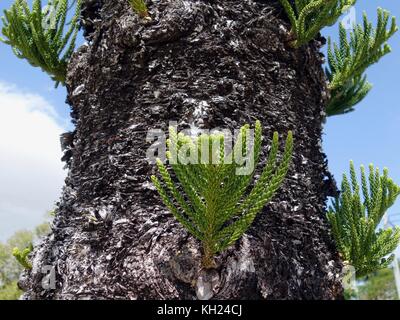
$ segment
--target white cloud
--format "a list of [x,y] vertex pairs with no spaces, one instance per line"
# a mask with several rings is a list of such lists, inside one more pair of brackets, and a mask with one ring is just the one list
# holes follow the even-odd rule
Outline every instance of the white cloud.
[[4,240],[18,229],[31,228],[43,221],[45,213],[54,207],[54,202],[58,200],[66,173],[60,160],[62,154],[59,141],[60,134],[66,130],[57,123],[57,117],[53,107],[42,97],[36,94],[24,92],[10,85],[0,82],[0,240]]

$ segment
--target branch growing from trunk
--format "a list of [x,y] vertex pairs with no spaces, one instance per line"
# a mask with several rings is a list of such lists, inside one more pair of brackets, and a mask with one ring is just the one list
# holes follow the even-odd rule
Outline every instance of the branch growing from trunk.
[[[252,144],[250,134],[250,129],[248,125],[242,127],[232,151],[225,155],[225,138],[223,134],[202,134],[197,139],[181,134],[177,134],[174,128],[170,128],[169,150],[167,154],[170,164],[180,183],[179,188],[174,182],[161,160],[156,161],[162,180],[152,176],[152,180],[163,201],[176,218],[189,232],[203,243],[203,266],[211,269],[214,265],[213,256],[229,247],[247,231],[257,214],[273,196],[283,181],[289,168],[293,147],[292,132],[288,133],[284,152],[280,164],[277,158],[279,142],[277,132],[274,133],[271,149],[268,160],[260,177],[251,191],[246,193],[255,171],[255,167],[258,162],[261,148],[261,123],[257,121],[255,127],[255,136]],[[182,194],[179,189],[184,190]]]
[[336,199],[330,208],[327,216],[332,226],[332,231],[336,241],[339,250],[344,260],[355,268],[357,277],[364,276],[379,269],[387,267],[393,259],[393,255],[386,259],[385,257],[394,251],[399,244],[400,236],[400,228],[375,231],[380,223],[385,213],[394,203],[397,197],[400,193],[400,186],[396,185],[388,176],[388,170],[385,168],[381,176],[378,168],[374,169],[372,163],[369,167],[369,174],[368,181],[363,166],[361,166],[361,186],[363,197],[363,202],[360,193],[360,187],[356,175],[353,162],[350,163],[350,182],[345,174],[343,176],[342,187],[342,193],[340,198]]
[[32,9],[30,9],[26,0],[16,0],[9,10],[5,10],[2,18],[3,24],[2,32],[6,39],[0,38],[1,41],[11,46],[15,54],[18,58],[25,59],[34,67],[39,67],[50,76],[56,82],[56,86],[60,83],[64,84],[66,75],[67,64],[75,48],[75,43],[78,31],[78,21],[81,5],[81,0],[77,0],[75,12],[69,24],[68,30],[64,33],[64,29],[67,24],[68,0],[49,0],[48,4],[43,9],[41,0],[33,0]]
[[149,15],[147,6],[144,0],[129,0],[129,2],[133,10],[142,18],[149,18]]
[[20,249],[16,247],[14,248],[12,253],[13,255],[16,259],[24,268],[29,270],[32,269],[32,265],[28,258],[28,255],[32,252],[33,248],[33,246],[31,242],[30,246],[21,251]]
[[297,48],[315,38],[320,30],[326,26],[330,26],[334,24],[343,13],[356,3],[356,0],[294,0],[292,5],[288,0],[280,0],[280,2],[284,8],[290,20],[292,26],[291,33],[292,40],[291,45]]
[[342,114],[354,111],[353,106],[362,100],[368,93],[372,86],[366,81],[365,70],[371,65],[378,62],[383,56],[391,52],[391,48],[387,43],[388,39],[393,36],[398,29],[395,17],[392,17],[391,26],[387,29],[390,13],[378,7],[378,18],[377,27],[374,29],[371,22],[369,22],[364,12],[364,18],[363,25],[356,25],[354,31],[350,32],[349,40],[344,26],[340,23],[339,30],[340,39],[339,46],[335,43],[331,46],[331,38],[328,39],[328,62],[329,68],[326,68],[326,73],[330,81],[329,87],[331,91],[331,97],[327,109],[328,116]]

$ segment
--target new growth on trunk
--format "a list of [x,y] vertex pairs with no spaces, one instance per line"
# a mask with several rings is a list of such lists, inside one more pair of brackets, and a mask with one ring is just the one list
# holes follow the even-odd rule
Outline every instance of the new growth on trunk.
[[254,138],[250,134],[250,126],[246,125],[242,127],[233,148],[230,152],[226,152],[225,138],[224,133],[202,134],[198,137],[187,136],[182,133],[177,134],[174,128],[170,128],[167,157],[179,183],[174,182],[161,160],[157,159],[157,164],[161,177],[160,181],[154,174],[151,178],[163,201],[175,217],[189,232],[203,243],[203,264],[205,268],[211,268],[215,266],[214,255],[232,245],[250,226],[257,214],[273,196],[281,184],[289,168],[293,147],[293,133],[289,131],[286,141],[284,152],[280,163],[277,158],[279,145],[278,132],[274,133],[268,159],[260,177],[250,192],[246,193],[252,180],[260,156],[262,135],[261,123],[256,121]]

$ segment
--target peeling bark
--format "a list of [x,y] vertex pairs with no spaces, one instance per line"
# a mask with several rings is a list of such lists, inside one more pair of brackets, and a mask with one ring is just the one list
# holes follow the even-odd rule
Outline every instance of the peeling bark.
[[[238,0],[222,1],[154,0],[148,5],[152,21],[143,21],[129,8],[128,1],[119,0],[86,1],[83,12],[83,23],[88,43],[75,53],[70,64],[67,78],[68,98],[76,131],[63,136],[64,158],[70,169],[56,213],[51,234],[34,252],[34,269],[21,277],[20,286],[26,291],[23,297],[29,299],[333,299],[343,297],[339,276],[341,263],[331,238],[325,215],[325,200],[335,190],[321,147],[322,127],[326,95],[325,78],[321,67],[322,59],[318,51],[322,39],[296,50],[286,46],[289,26],[279,5],[274,1],[250,1]],[[273,201],[259,214],[251,228],[236,244],[217,257],[217,269],[210,271],[201,270],[201,245],[177,223],[161,202],[148,177],[156,170],[146,159],[146,132],[152,128],[167,129],[169,120],[177,121],[180,129],[195,125],[202,128],[221,127],[235,129],[246,123],[253,123],[258,118],[263,125],[264,141],[264,155],[273,130],[284,134],[293,129],[295,140],[294,158],[288,177]],[[41,285],[43,275],[40,271],[41,265],[53,265],[56,271],[56,289],[44,290]]]

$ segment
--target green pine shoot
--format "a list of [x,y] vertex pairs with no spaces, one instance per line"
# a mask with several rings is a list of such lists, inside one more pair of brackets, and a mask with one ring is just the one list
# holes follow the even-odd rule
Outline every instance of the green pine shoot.
[[[81,0],[77,0],[75,12],[70,22],[66,23],[68,8],[68,0],[48,0],[48,6],[42,8],[42,0],[33,0],[32,10],[30,9],[26,0],[16,0],[9,10],[5,10],[2,19],[3,24],[2,33],[5,38],[0,38],[1,41],[11,46],[17,58],[26,59],[32,66],[39,67],[50,76],[56,82],[56,86],[60,83],[64,84],[66,76],[66,72],[67,64],[74,50],[78,29],[78,20],[80,12]],[[65,28],[69,23],[67,31]]]
[[373,86],[367,81],[366,75],[361,76],[355,76],[348,80],[346,84],[336,89],[331,90],[331,94],[326,110],[327,116],[331,116],[345,114],[354,111],[354,106],[363,100],[369,92]]
[[331,39],[328,39],[328,60],[329,68],[326,69],[326,73],[330,81],[329,86],[331,93],[331,99],[328,104],[327,111],[328,116],[341,114],[353,111],[353,106],[359,102],[367,95],[371,88],[371,84],[366,81],[365,70],[371,65],[379,61],[381,57],[387,54],[392,50],[386,41],[398,30],[394,16],[391,20],[391,26],[387,30],[389,19],[389,12],[378,7],[378,21],[375,30],[364,12],[363,25],[356,25],[354,29],[350,34],[349,39],[344,27],[341,23],[339,29],[340,40],[339,45],[335,43],[331,46]]
[[29,270],[32,269],[32,265],[29,261],[28,259],[28,255],[32,252],[33,248],[32,243],[30,246],[21,251],[20,249],[16,247],[14,248],[12,253],[13,255],[16,259],[24,268]]
[[397,248],[400,238],[400,228],[381,230],[376,231],[386,211],[392,206],[400,192],[400,186],[396,185],[388,176],[388,170],[385,168],[382,176],[378,168],[374,168],[372,164],[369,167],[369,177],[366,176],[364,167],[361,165],[361,191],[356,175],[353,162],[350,162],[350,182],[344,174],[341,189],[341,196],[333,202],[327,215],[332,227],[332,232],[338,248],[343,260],[355,268],[357,277],[362,277],[388,266],[394,258],[393,254],[386,258],[390,254]]
[[[253,177],[255,168],[259,160],[261,148],[262,133],[261,125],[258,120],[255,126],[254,143],[251,144],[249,124],[242,127],[232,151],[225,152],[225,138],[223,134],[203,134],[198,137],[194,138],[176,132],[174,128],[170,128],[167,157],[177,179],[176,183],[162,162],[158,159],[157,164],[161,178],[153,176],[151,178],[164,203],[175,217],[191,234],[203,243],[203,266],[211,269],[215,264],[213,258],[215,254],[224,250],[230,246],[243,235],[250,226],[257,214],[273,196],[278,189],[285,177],[289,168],[293,147],[292,132],[288,133],[284,153],[278,162],[278,132],[273,134],[272,144],[268,159],[260,177],[252,189],[248,190]],[[255,165],[245,175],[240,172],[247,160]],[[198,161],[187,161],[186,157],[188,153],[195,156]]]
[[291,23],[291,45],[297,48],[315,38],[322,28],[333,25],[343,13],[352,7],[356,2],[356,0],[295,0],[290,2],[290,0],[279,0],[286,12]]
[[149,18],[149,15],[147,6],[144,0],[129,0],[130,3],[134,11],[142,18]]

